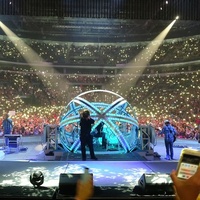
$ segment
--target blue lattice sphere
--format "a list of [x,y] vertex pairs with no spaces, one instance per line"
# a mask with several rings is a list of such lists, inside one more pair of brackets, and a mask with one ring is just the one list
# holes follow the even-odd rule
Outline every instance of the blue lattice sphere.
[[95,119],[95,123],[92,129],[91,133],[94,137],[94,149],[96,144],[101,145],[101,134],[98,135],[97,131],[97,127],[102,124],[101,130],[104,134],[106,140],[107,150],[113,146],[117,146],[117,150],[119,150],[125,153],[131,151],[137,147],[139,139],[138,136],[138,122],[135,114],[133,109],[129,103],[125,99],[119,95],[113,92],[106,90],[93,90],[82,93],[77,96],[64,108],[60,117],[60,141],[63,147],[66,151],[77,152],[80,146],[79,134],[80,130],[79,124],[80,120],[80,113],[85,109],[89,110],[91,118]]

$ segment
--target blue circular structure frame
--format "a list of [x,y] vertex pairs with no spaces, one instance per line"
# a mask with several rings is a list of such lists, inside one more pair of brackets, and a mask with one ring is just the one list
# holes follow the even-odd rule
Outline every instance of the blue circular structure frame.
[[[124,153],[129,152],[138,147],[139,138],[138,137],[138,122],[134,111],[130,104],[121,96],[111,91],[105,90],[93,90],[82,93],[69,102],[67,106],[63,110],[60,119],[60,124],[59,128],[60,132],[60,141],[65,151],[77,152],[80,146],[79,132],[80,130],[79,124],[80,118],[80,112],[85,109],[89,109],[91,117],[95,120],[95,124],[92,128],[92,132],[94,132],[97,126],[102,122],[104,123],[104,127],[106,127],[106,132],[108,143],[113,143],[113,141],[117,141],[118,145],[120,146]],[[101,101],[94,101],[95,98]],[[105,98],[106,99],[104,102],[101,100]],[[91,102],[90,99],[94,99]]]

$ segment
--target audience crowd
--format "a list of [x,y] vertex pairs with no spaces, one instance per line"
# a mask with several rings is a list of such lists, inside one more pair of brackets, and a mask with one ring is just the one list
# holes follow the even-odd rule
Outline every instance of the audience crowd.
[[[35,135],[42,134],[44,124],[58,124],[60,115],[63,108],[76,96],[85,91],[97,89],[109,89],[124,97],[132,106],[138,118],[139,124],[143,125],[152,124],[158,130],[160,130],[165,119],[169,119],[178,131],[179,137],[185,138],[198,139],[198,134],[200,123],[200,82],[200,71],[192,65],[197,65],[200,54],[199,47],[199,36],[194,37],[170,40],[166,40],[159,49],[151,60],[151,64],[176,63],[176,68],[162,68],[158,74],[155,66],[148,66],[150,73],[141,74],[138,78],[133,72],[123,73],[123,70],[116,74],[83,74],[78,74],[68,73],[62,74],[46,72],[39,73],[35,69],[24,67],[26,66],[5,68],[1,62],[0,79],[0,91],[2,95],[0,102],[0,114],[11,111],[14,113],[11,117],[14,123],[13,134],[18,133],[24,135]],[[146,47],[147,43],[119,44],[86,45],[43,41],[26,41],[46,62],[51,62],[55,64],[86,65],[93,65],[114,66],[127,63],[131,60],[142,50]],[[16,62],[24,62],[23,58],[12,43],[8,40],[0,39],[0,46],[2,50],[0,54],[0,60]],[[182,66],[185,61],[196,61],[196,64],[188,64],[186,71]],[[29,49],[23,48],[24,53],[29,52]],[[0,125],[2,122],[2,117],[0,117]],[[3,135],[1,130],[0,135]],[[94,98],[93,101],[98,100]]]
[[[0,55],[0,59],[3,60],[17,62],[24,62],[23,55],[28,54],[30,60],[32,55],[30,50],[32,49],[42,58],[47,62],[56,64],[75,65],[88,65],[93,66],[97,65],[103,66],[115,66],[119,64],[125,64],[129,62],[139,54],[142,50],[146,48],[148,42],[120,43],[102,43],[104,44],[96,43],[91,44],[89,43],[78,43],[46,41],[42,41],[27,39],[25,41],[28,46],[20,46],[20,48],[18,43],[14,44],[8,39],[7,40],[3,37],[4,38],[0,38],[0,46],[1,50]],[[173,63],[190,61],[199,60],[200,52],[200,40],[198,35],[193,37],[188,37],[176,39],[167,39],[164,41],[151,60],[151,64],[169,63]],[[141,56],[139,59],[137,56],[137,63],[141,59],[145,59],[149,60],[149,58]],[[21,53],[17,50],[16,46],[21,49]],[[151,52],[149,52],[149,56],[151,56]]]

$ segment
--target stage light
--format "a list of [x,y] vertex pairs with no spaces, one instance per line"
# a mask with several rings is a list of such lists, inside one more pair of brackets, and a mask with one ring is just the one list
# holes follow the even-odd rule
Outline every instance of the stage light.
[[175,16],[177,17],[174,19],[178,20],[179,18],[179,16]]
[[37,172],[33,172],[30,176],[30,180],[31,184],[35,187],[40,187],[44,182],[44,176],[42,172],[40,171],[35,171]]

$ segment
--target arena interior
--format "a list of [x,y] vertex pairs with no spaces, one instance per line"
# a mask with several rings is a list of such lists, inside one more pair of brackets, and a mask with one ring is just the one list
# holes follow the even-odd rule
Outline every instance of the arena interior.
[[[0,183],[0,199],[74,199],[74,184],[86,165],[93,175],[95,190],[92,199],[174,199],[169,176],[172,169],[176,169],[182,148],[189,148],[199,149],[200,117],[200,0],[194,0],[186,1],[180,0],[77,0],[0,0],[0,89],[1,93],[0,106]],[[92,130],[94,147],[98,160],[93,162],[88,156],[87,162],[81,160],[79,132],[80,113],[84,109],[89,109],[96,123]],[[166,119],[170,120],[177,132],[177,139],[174,144],[175,160],[171,161],[165,161],[165,150],[163,137],[160,133]],[[144,181],[145,174],[166,176],[165,180],[158,184],[152,183],[144,185],[144,190],[153,187],[146,193],[139,194],[133,189]],[[6,112],[13,121],[13,128],[12,135],[8,136],[11,142],[9,147],[5,146],[5,137],[2,126],[3,116]],[[34,188],[30,180],[30,175],[36,171],[40,171],[44,176],[44,182],[42,187]],[[66,175],[65,186],[69,191],[62,194],[60,190],[61,175]],[[96,132],[96,128],[103,122],[104,125],[101,132]],[[102,146],[102,132],[105,134],[106,146]],[[68,175],[76,177],[70,182]]]

